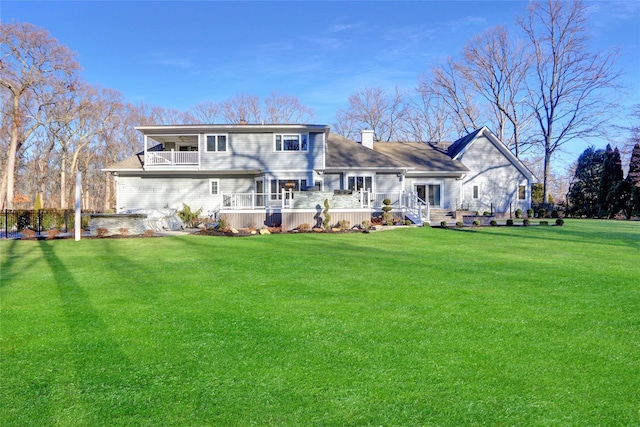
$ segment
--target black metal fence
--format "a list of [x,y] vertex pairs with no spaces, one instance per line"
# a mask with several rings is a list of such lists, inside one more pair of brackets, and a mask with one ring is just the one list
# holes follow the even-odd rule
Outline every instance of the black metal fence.
[[[74,227],[74,210],[65,210],[44,209],[36,211],[30,210],[3,210],[0,219],[0,238],[20,238],[30,234],[40,236],[51,230],[56,230],[63,233],[69,232]],[[85,220],[83,217],[83,224]]]

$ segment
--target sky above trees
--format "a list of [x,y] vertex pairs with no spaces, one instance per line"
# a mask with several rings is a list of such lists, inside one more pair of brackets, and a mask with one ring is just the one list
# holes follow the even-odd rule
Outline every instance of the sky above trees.
[[[462,48],[471,38],[496,25],[502,25],[516,33],[517,18],[526,15],[527,1],[302,2],[133,1],[125,2],[53,1],[41,2],[4,0],[0,5],[0,16],[4,22],[17,21],[29,22],[46,29],[61,43],[76,52],[87,82],[121,91],[128,101],[186,110],[206,101],[221,102],[241,94],[254,95],[264,99],[274,92],[296,96],[302,104],[315,110],[315,123],[332,124],[339,109],[347,108],[349,96],[367,87],[378,87],[388,91],[414,89],[433,66],[446,62],[448,55],[459,61]],[[632,107],[640,98],[640,3],[632,0],[616,1],[588,1],[588,21],[594,49],[620,48],[617,64],[625,71],[621,83],[626,90],[611,95],[623,106],[616,125],[629,127]],[[605,147],[607,140],[587,140],[567,147],[566,163],[573,162],[587,145]]]

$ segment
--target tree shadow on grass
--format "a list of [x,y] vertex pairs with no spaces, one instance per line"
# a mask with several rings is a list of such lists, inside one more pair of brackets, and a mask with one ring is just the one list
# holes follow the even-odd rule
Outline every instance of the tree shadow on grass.
[[125,415],[134,413],[137,405],[131,395],[131,388],[138,386],[127,379],[134,371],[133,365],[110,334],[109,329],[92,303],[87,293],[58,256],[51,244],[40,240],[39,245],[45,259],[51,270],[59,292],[63,313],[68,329],[72,351],[69,355],[75,368],[75,392],[83,401],[81,405],[68,402],[77,408],[57,408],[66,411],[83,411],[76,415],[87,424],[101,423],[114,413]]

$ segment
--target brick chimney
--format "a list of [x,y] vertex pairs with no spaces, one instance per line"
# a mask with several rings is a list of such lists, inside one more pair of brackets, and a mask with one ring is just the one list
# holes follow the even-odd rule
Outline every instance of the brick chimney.
[[361,131],[361,144],[366,147],[370,149],[373,149],[373,139],[374,131],[372,130],[366,129]]

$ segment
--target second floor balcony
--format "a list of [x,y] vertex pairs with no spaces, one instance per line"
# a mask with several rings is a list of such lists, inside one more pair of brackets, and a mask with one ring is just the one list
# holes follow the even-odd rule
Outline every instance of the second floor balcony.
[[197,166],[200,162],[199,151],[180,151],[170,150],[168,151],[147,151],[145,158],[145,166]]

